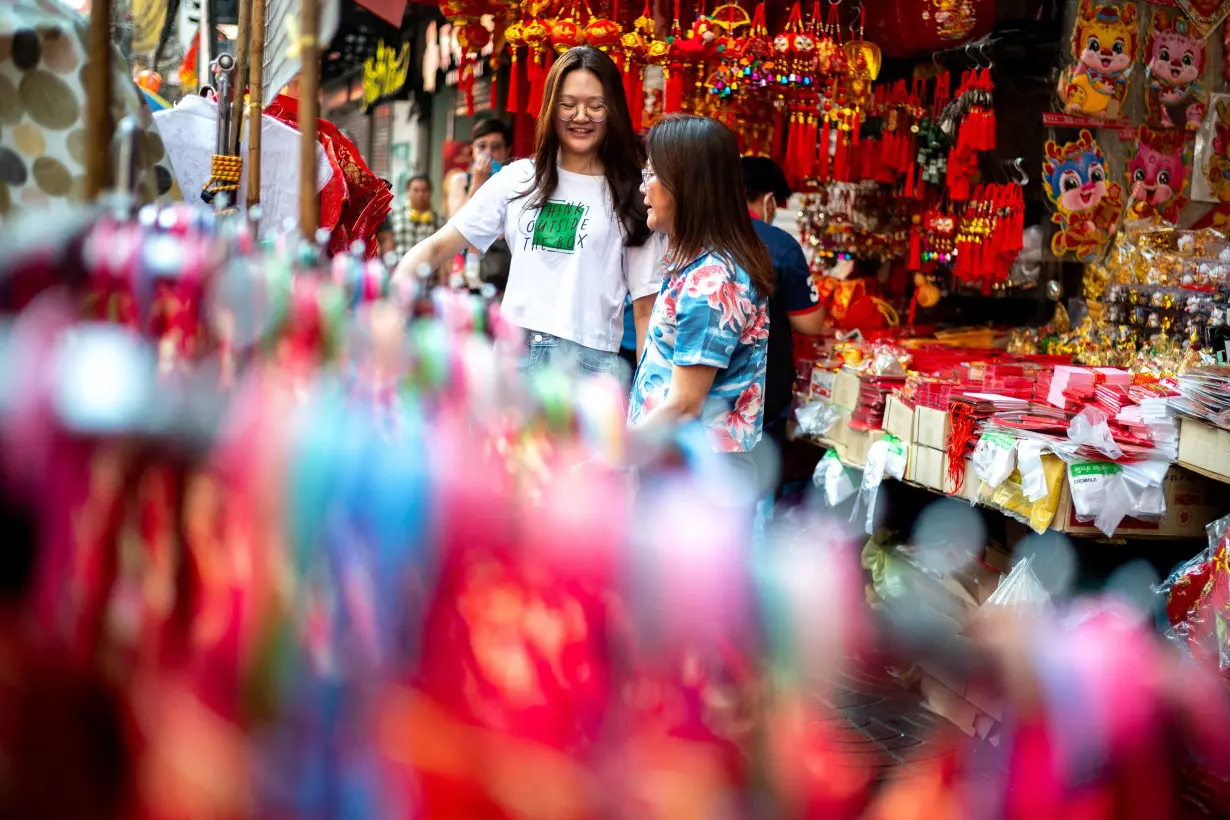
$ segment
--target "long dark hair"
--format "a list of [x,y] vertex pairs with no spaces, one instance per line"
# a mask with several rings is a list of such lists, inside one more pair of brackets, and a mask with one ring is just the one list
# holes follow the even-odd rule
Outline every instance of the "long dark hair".
[[687,264],[706,250],[745,270],[760,295],[767,298],[773,292],[774,276],[771,261],[766,248],[755,232],[747,206],[739,152],[736,137],[724,124],[710,118],[681,114],[665,116],[650,130],[647,139],[649,161],[659,184],[670,193],[675,203],[675,224],[671,239],[671,252],[676,264]]
[[607,54],[593,47],[581,46],[570,49],[557,59],[545,80],[542,105],[537,121],[533,186],[521,194],[530,197],[532,206],[541,208],[556,190],[559,179],[557,163],[560,142],[555,130],[556,110],[565,77],[574,70],[586,70],[595,75],[601,83],[607,109],[607,133],[600,150],[606,180],[612,199],[613,210],[624,227],[625,245],[642,246],[651,233],[646,223],[646,210],[639,190],[644,159],[640,144],[633,130],[627,101],[619,69]]

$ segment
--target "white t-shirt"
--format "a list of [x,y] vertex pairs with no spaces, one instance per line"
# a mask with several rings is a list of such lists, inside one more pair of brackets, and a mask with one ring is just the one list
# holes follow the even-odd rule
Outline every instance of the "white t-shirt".
[[542,210],[531,206],[532,196],[518,197],[533,186],[533,162],[519,159],[492,176],[449,222],[470,244],[484,251],[500,236],[506,237],[511,253],[511,266],[500,313],[511,323],[525,329],[547,333],[594,349],[615,352],[620,348],[625,297],[636,299],[657,294],[661,287],[665,237],[654,233],[642,247],[625,248],[623,227],[616,218],[605,177],[576,174],[560,169],[558,186]]

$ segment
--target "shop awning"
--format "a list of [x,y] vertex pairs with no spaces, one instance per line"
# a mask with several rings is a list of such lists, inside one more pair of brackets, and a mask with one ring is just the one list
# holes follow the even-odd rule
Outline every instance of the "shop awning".
[[355,0],[356,4],[367,9],[390,24],[400,29],[407,4],[407,0]]

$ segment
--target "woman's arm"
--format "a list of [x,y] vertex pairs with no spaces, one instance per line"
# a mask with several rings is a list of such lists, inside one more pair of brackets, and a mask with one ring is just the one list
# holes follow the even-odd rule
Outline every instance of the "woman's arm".
[[675,365],[672,369],[670,386],[663,401],[646,415],[637,426],[647,428],[671,426],[699,418],[705,402],[718,371],[717,367],[702,365]]
[[414,247],[400,261],[394,273],[394,280],[415,279],[418,271],[427,266],[433,273],[439,269],[446,260],[450,259],[469,244],[459,231],[450,224],[446,224],[443,228]]
[[636,352],[638,361],[642,355],[656,296],[647,296],[635,300],[632,304],[633,314],[636,336]]

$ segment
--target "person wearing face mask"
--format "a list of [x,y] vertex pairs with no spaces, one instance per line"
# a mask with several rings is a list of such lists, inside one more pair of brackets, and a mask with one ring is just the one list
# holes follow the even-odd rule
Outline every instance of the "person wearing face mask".
[[640,192],[642,157],[632,126],[620,70],[606,53],[590,47],[576,47],[559,56],[546,78],[533,158],[513,162],[488,179],[444,228],[409,251],[398,266],[397,277],[409,277],[426,266],[435,267],[469,245],[485,251],[500,235],[506,237],[511,255],[508,283],[502,305],[502,318],[528,332],[527,368],[561,367],[586,374],[618,372],[625,298],[631,297],[639,348],[661,280],[662,239],[652,237]]
[[[475,158],[471,170],[467,201],[475,195],[488,180],[508,163],[511,138],[510,128],[501,120],[493,117],[479,121],[472,130],[472,149]],[[500,294],[506,289],[511,261],[511,252],[504,237],[499,237],[485,252],[467,251],[478,254],[477,277],[481,283],[493,285]]]
[[784,173],[774,160],[767,157],[743,157],[741,162],[747,204],[756,234],[768,249],[773,267],[775,286],[770,302],[770,328],[765,397],[765,434],[781,448],[785,442],[786,423],[789,417],[795,378],[793,334],[818,335],[825,329],[826,314],[800,244],[793,236],[773,224],[778,206],[785,204],[792,192]]

